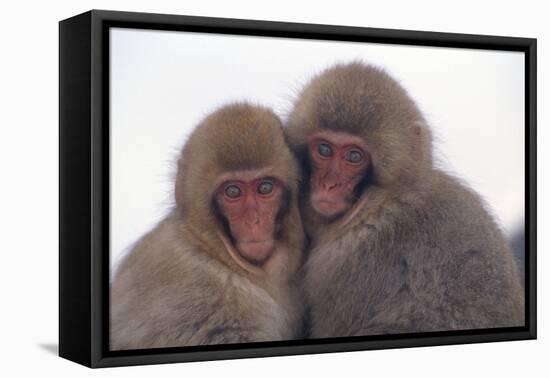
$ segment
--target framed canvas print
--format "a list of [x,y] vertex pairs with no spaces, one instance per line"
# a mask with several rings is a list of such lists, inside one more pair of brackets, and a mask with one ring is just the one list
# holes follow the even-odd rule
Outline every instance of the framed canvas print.
[[90,367],[99,367],[528,339],[536,337],[536,39],[102,11],[94,10],[60,22],[60,313],[59,355]]

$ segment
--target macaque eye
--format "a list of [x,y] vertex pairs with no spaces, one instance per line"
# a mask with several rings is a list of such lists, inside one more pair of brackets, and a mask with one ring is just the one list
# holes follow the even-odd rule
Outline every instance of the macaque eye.
[[345,159],[351,163],[358,163],[362,161],[363,157],[363,153],[357,150],[351,150],[345,157]]
[[320,143],[318,146],[318,152],[321,156],[326,157],[330,157],[332,154],[332,149],[329,144],[324,143]]
[[235,199],[241,196],[241,190],[238,186],[234,185],[228,185],[225,189],[224,191],[226,196],[232,199]]
[[264,181],[258,186],[257,191],[259,194],[264,195],[270,194],[273,190],[273,183],[268,181]]

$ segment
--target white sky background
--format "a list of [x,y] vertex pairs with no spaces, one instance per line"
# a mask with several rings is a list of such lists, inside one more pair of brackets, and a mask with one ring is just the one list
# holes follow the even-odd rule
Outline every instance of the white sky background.
[[173,179],[177,154],[189,134],[202,118],[218,107],[232,101],[247,100],[271,107],[284,119],[298,90],[316,73],[334,64],[358,59],[384,68],[405,87],[420,107],[434,131],[436,156],[443,168],[456,174],[482,195],[508,236],[512,236],[524,223],[524,53],[357,43],[139,30],[115,28],[111,30],[110,74],[111,80],[111,147],[111,265],[115,265],[134,242],[155,225],[173,205]]

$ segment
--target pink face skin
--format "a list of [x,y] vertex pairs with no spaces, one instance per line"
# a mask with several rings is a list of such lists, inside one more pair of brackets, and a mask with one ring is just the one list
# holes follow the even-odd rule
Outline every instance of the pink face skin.
[[247,181],[243,180],[231,180],[223,182],[217,189],[216,198],[221,210],[228,221],[231,233],[235,242],[237,251],[247,260],[255,264],[260,264],[267,260],[273,252],[275,245],[276,216],[282,205],[284,187],[278,180],[268,177],[262,177]]
[[361,138],[344,132],[338,132],[325,130],[313,134],[309,140],[309,152],[312,166],[310,184],[311,192],[310,196],[311,205],[316,212],[325,218],[331,219],[342,215],[353,206],[353,193],[355,188],[364,176],[369,166],[370,160],[365,144]]

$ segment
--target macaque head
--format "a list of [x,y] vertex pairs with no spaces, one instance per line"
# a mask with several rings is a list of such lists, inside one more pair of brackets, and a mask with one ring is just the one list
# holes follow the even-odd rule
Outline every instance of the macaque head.
[[221,240],[230,257],[247,270],[257,270],[270,261],[282,245],[302,240],[303,232],[297,206],[298,169],[295,159],[285,141],[281,122],[273,112],[263,107],[246,104],[236,104],[223,107],[204,119],[193,132],[183,150],[179,162],[176,183],[176,201],[179,213],[184,218],[187,230],[206,244],[212,245]]
[[261,263],[270,257],[275,247],[277,216],[281,210],[286,199],[286,189],[283,183],[276,178],[258,174],[252,175],[244,173],[235,175],[221,183],[215,193],[215,200],[228,225],[231,236],[235,243],[236,248],[242,257],[253,263]]
[[302,165],[305,175],[302,201],[319,217],[330,222],[351,213],[356,204],[368,205],[372,193],[384,191],[401,190],[417,181],[424,169],[431,168],[431,135],[419,110],[403,88],[385,72],[377,68],[359,63],[333,66],[321,73],[308,83],[299,95],[287,120],[286,134],[290,145]]
[[311,165],[310,186],[311,193],[310,198],[311,205],[316,212],[325,217],[331,218],[346,212],[354,204],[356,189],[368,170],[370,160],[366,145],[361,138],[344,132],[338,132],[327,130],[323,130],[313,133],[308,139],[308,148],[309,160]]

